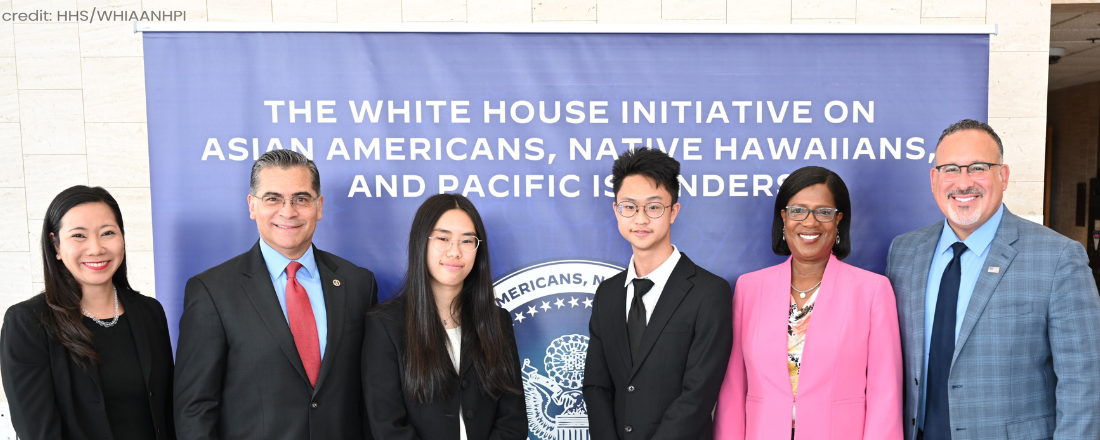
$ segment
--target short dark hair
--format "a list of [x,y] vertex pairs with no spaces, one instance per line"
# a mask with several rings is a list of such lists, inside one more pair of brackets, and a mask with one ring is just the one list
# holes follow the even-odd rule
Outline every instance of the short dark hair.
[[840,237],[840,243],[833,247],[833,253],[839,259],[843,259],[848,256],[851,250],[850,228],[851,220],[851,203],[848,189],[839,175],[828,169],[816,166],[807,166],[792,172],[784,181],[777,192],[773,214],[772,239],[772,249],[775,254],[783,256],[791,255],[790,248],[784,239],[784,225],[781,213],[793,197],[805,188],[818,184],[825,184],[833,196],[836,208],[844,215],[837,227],[837,232]]
[[946,128],[939,137],[936,146],[936,151],[944,138],[959,131],[970,130],[980,130],[990,135],[997,145],[999,152],[998,162],[1003,162],[1004,158],[1004,150],[1002,142],[1000,138],[990,125],[973,119],[963,119]]
[[677,203],[679,192],[679,185],[680,163],[676,160],[661,150],[644,147],[623,152],[613,164],[612,171],[613,193],[617,195],[625,178],[634,175],[641,175],[653,179],[659,188],[664,188],[671,193],[672,204]]
[[270,167],[277,167],[283,169],[287,169],[300,166],[308,168],[311,174],[311,184],[316,196],[321,196],[320,191],[321,187],[320,183],[319,172],[314,162],[301,153],[291,150],[275,149],[265,153],[256,160],[252,167],[250,181],[250,193],[256,196],[257,187],[259,183],[259,174],[262,169]]

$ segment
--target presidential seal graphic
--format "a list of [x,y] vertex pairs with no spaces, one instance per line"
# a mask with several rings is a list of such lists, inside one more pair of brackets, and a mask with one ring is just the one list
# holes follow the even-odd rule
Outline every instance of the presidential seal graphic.
[[582,393],[585,361],[589,340],[587,327],[597,285],[605,279],[623,270],[622,267],[596,261],[580,260],[559,260],[533,265],[503,277],[495,283],[495,293],[499,304],[511,313],[522,366],[522,372],[529,425],[529,440],[590,440],[589,425]]

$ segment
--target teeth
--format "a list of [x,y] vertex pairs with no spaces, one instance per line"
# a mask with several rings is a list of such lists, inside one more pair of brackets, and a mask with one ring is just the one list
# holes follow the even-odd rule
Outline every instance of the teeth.
[[101,268],[107,265],[107,262],[102,262],[100,263],[83,263],[87,266],[94,268]]
[[963,197],[956,197],[956,200],[962,202],[968,202],[975,199],[976,197],[974,196],[970,196],[972,197],[961,198]]
[[812,240],[817,238],[820,237],[820,234],[813,235],[809,235],[799,234],[800,237],[806,240]]

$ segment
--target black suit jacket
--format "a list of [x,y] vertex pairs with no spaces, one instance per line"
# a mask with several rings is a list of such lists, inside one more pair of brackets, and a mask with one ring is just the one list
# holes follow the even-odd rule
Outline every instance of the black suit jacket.
[[340,440],[369,438],[361,392],[360,365],[364,317],[368,308],[377,302],[377,285],[372,273],[345,260],[314,248],[314,253],[321,279],[328,320],[327,343],[315,389],[310,384],[257,242],[251,250],[192,278],[186,283],[184,311],[180,321],[175,382],[176,432],[180,439],[255,439],[259,440],[292,439]]
[[727,281],[697,266],[682,253],[681,258],[673,270],[652,313],[641,340],[637,363],[632,363],[626,328],[626,270],[604,281],[598,287],[590,320],[590,340],[586,360],[583,393],[588,412],[592,440],[709,439],[713,437],[712,413],[730,357],[732,346],[732,293]]
[[[0,367],[11,413],[11,420],[19,438],[30,440],[53,439],[106,439],[113,438],[106,411],[98,366],[92,366],[86,371],[73,361],[68,350],[49,336],[43,319],[48,309],[43,293],[8,308],[0,335]],[[165,314],[158,301],[131,291],[118,291],[118,297],[128,318],[149,396],[149,405],[158,439],[175,439],[171,400],[172,386],[172,351]]]
[[[438,399],[429,404],[422,405],[414,402],[403,391],[402,373],[404,369],[406,348],[406,302],[404,297],[398,297],[374,310],[367,316],[365,341],[363,348],[363,371],[364,391],[371,428],[377,440],[459,440],[459,416],[463,417],[469,440],[514,440],[527,439],[528,422],[523,395],[504,394],[498,399],[493,399],[483,393],[465,346],[460,356],[460,372],[450,375],[453,393],[448,400]],[[519,357],[510,318],[504,309],[499,310],[506,325],[508,344],[500,349],[508,350],[518,369]],[[518,370],[516,388],[523,390]]]

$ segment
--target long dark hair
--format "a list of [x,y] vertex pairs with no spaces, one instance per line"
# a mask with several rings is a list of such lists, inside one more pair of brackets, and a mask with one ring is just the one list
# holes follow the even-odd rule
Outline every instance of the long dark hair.
[[[95,349],[92,333],[83,325],[80,304],[82,296],[82,287],[61,260],[55,258],[55,246],[58,242],[62,218],[74,207],[88,203],[105,203],[113,212],[121,235],[125,236],[122,214],[116,200],[103,188],[78,185],[64,190],[55,197],[47,209],[41,235],[41,245],[45,285],[44,296],[49,309],[43,318],[51,337],[67,349],[74,362],[86,369],[90,366],[99,363],[99,357]],[[118,291],[133,292],[127,277],[127,264],[124,256],[111,281]]]
[[430,403],[436,398],[448,399],[452,392],[449,379],[454,373],[446,349],[447,339],[432,292],[426,259],[427,255],[428,239],[441,216],[449,210],[459,209],[465,212],[473,222],[477,236],[482,241],[476,252],[475,263],[456,300],[460,309],[462,329],[462,357],[469,356],[483,392],[494,399],[505,393],[521,395],[519,367],[510,353],[515,341],[509,336],[494,297],[486,231],[478,211],[466,197],[455,194],[439,194],[428,198],[416,212],[410,232],[407,270],[400,293],[406,302],[406,328],[407,342],[404,378],[404,391],[418,403]]
[[852,216],[849,192],[845,184],[838,174],[828,169],[817,166],[805,166],[791,173],[784,181],[777,193],[773,210],[772,243],[773,253],[783,256],[791,255],[791,251],[786,241],[783,240],[783,220],[781,215],[791,198],[807,187],[819,184],[825,184],[833,196],[838,211],[844,214],[837,227],[837,232],[840,237],[840,242],[833,246],[832,252],[839,259],[843,259],[848,256],[851,250],[850,228]]

